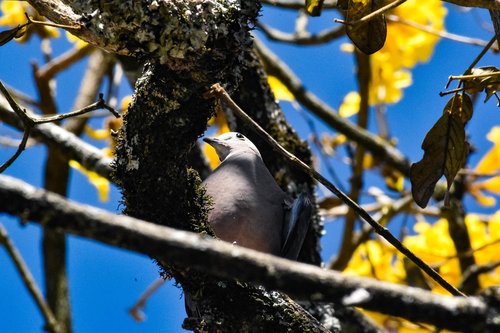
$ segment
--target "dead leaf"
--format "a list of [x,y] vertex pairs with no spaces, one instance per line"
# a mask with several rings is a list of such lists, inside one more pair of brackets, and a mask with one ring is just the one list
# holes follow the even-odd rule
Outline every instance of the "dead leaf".
[[[353,43],[365,54],[371,54],[381,49],[385,43],[387,32],[385,17],[383,14],[374,18],[368,22],[360,26],[356,25],[347,25],[346,28],[347,34]],[[368,0],[358,1],[350,0],[349,3],[346,16],[348,23],[356,21],[376,10],[380,8],[383,4],[383,0]]]
[[491,66],[484,66],[486,67],[473,68],[470,74],[478,77],[466,80],[463,79],[464,87],[468,93],[478,93],[484,90],[486,94],[485,102],[487,102],[490,97],[500,90],[500,71],[497,67]]
[[412,165],[410,171],[410,178],[412,186],[412,194],[415,201],[420,207],[424,208],[427,204],[434,191],[435,186],[438,180],[444,175],[447,179],[448,191],[456,175],[464,163],[467,155],[469,146],[466,140],[465,129],[465,124],[469,121],[472,116],[472,102],[470,98],[467,94],[455,94],[448,102],[444,109],[443,114],[427,134],[422,144],[424,155],[421,161]]

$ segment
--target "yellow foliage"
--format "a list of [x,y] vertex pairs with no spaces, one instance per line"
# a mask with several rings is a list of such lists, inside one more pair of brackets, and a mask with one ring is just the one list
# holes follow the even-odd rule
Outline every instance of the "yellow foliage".
[[[390,61],[395,68],[411,68],[420,62],[426,62],[431,58],[435,45],[439,39],[439,37],[416,28],[396,22],[388,22],[388,38],[386,43],[379,53],[390,55]],[[441,1],[437,0],[409,0],[396,8],[389,13],[406,20],[430,27],[437,30],[444,30],[444,21],[447,11]]]
[[397,103],[402,97],[402,89],[412,85],[412,77],[410,71],[403,69],[398,69],[392,62],[392,56],[387,57],[380,53],[376,53],[370,57],[371,61],[371,80],[369,88],[369,99],[368,103],[371,105],[382,104]]
[[[23,1],[0,1],[0,8],[3,14],[0,18],[0,26],[16,26],[24,24],[27,22],[27,19],[24,13],[28,13],[28,15],[33,16],[35,20],[42,21],[45,19],[38,15],[27,2]],[[53,27],[37,25],[34,30],[43,37],[51,38],[55,38],[59,37],[59,30]],[[15,40],[19,42],[24,42],[29,39],[32,34],[28,31],[25,35],[19,38]]]
[[[208,122],[209,126],[214,126],[217,128],[216,135],[220,135],[230,131],[226,118],[224,114],[221,110],[218,110],[215,116],[211,118]],[[204,154],[207,159],[212,170],[216,168],[220,163],[219,157],[216,153],[214,148],[207,144],[203,144],[203,150]]]
[[[440,219],[432,224],[425,221],[418,221],[414,226],[415,235],[405,237],[403,244],[430,266],[436,267],[445,280],[456,286],[461,282],[462,274],[454,245],[448,231],[448,220]],[[356,249],[345,271],[348,274],[370,277],[401,284],[406,284],[406,273],[403,263],[404,257],[384,241],[380,240],[369,240]],[[472,253],[461,253],[461,256],[473,255],[477,265],[483,265],[500,261],[500,209],[486,222],[481,220],[479,216],[474,214],[466,215],[465,222],[471,243]],[[367,312],[375,321],[385,328],[391,331],[404,332],[420,332],[423,328],[414,326],[410,323],[400,319],[376,313]],[[485,288],[500,284],[500,267],[479,276],[480,288]],[[428,279],[433,291],[437,293],[449,294],[444,290]]]
[[[387,27],[387,37],[384,47],[370,57],[371,69],[371,80],[369,88],[369,105],[396,103],[402,98],[402,89],[412,84],[412,77],[409,69],[413,68],[416,64],[428,61],[431,57],[439,37],[413,27],[397,22],[389,21]],[[447,11],[440,0],[409,0],[388,13],[404,19],[439,30],[444,30],[444,20]],[[342,44],[341,49],[347,52],[353,52],[354,48]],[[359,0],[355,2],[365,3]],[[355,109],[350,108],[351,112]]]
[[73,43],[76,47],[80,49],[87,45],[88,45],[88,43],[81,39],[77,37],[70,33],[71,32],[66,31],[66,37],[69,42]]
[[27,22],[25,14],[26,11],[29,6],[28,4],[22,1],[1,1],[0,8],[3,13],[2,17],[0,17],[0,25],[5,26],[14,26],[21,25]]
[[348,266],[344,271],[347,274],[370,277],[395,283],[402,283],[405,277],[405,274],[402,261],[395,261],[396,255],[396,251],[392,246],[380,241],[370,240],[359,246],[354,253]]
[[339,108],[339,112],[338,110],[340,116],[346,118],[358,113],[359,111],[361,98],[358,92],[352,91],[347,94],[344,98],[342,103]]
[[270,75],[269,74],[267,78],[270,87],[277,101],[289,101],[291,102],[295,100],[295,98],[291,92],[288,89],[277,77]]
[[494,126],[490,131],[487,136],[488,140],[494,143],[494,146],[485,154],[476,167],[475,171],[479,173],[484,173],[484,174],[496,172],[500,167],[500,126]]
[[[482,174],[495,174],[500,168],[500,126],[494,126],[487,135],[487,137],[494,145],[481,159],[475,169],[476,172]],[[481,191],[487,191],[500,196],[500,176],[494,176],[484,181],[476,182],[469,187],[469,192],[482,206],[494,206],[496,203],[496,199],[492,196],[488,196]]]
[[74,160],[70,160],[69,165],[73,168],[77,170],[87,177],[89,181],[97,190],[100,202],[107,202],[109,199],[110,184],[107,179],[99,175],[95,171],[90,171],[85,168],[80,164]]

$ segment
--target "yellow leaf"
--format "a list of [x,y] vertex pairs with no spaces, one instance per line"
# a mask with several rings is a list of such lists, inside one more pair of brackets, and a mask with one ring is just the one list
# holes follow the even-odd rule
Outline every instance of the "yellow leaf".
[[385,176],[385,181],[388,188],[395,191],[400,192],[404,191],[404,176],[399,173],[395,173],[391,175],[386,177]]
[[497,177],[492,177],[485,181],[478,183],[478,185],[480,188],[495,194],[500,194],[500,176],[495,176]]
[[132,101],[132,95],[128,95],[124,97],[123,97],[120,104],[122,112],[123,113],[125,113],[128,109]]
[[372,155],[368,153],[366,153],[363,158],[363,168],[366,170],[372,169],[375,165],[375,161]]
[[91,126],[87,125],[84,128],[84,130],[85,134],[91,138],[97,140],[101,140],[110,139],[111,137],[109,129],[93,129]]
[[496,172],[500,167],[500,126],[494,126],[490,131],[487,136],[488,139],[494,143],[494,145],[481,159],[476,167],[476,172],[480,173],[484,173],[486,174]]
[[352,91],[347,94],[344,98],[339,108],[339,115],[342,117],[346,118],[356,114],[359,112],[361,98],[358,92]]
[[77,170],[87,177],[88,181],[96,188],[99,196],[99,200],[102,202],[106,202],[109,200],[109,196],[110,186],[109,181],[105,178],[99,175],[95,172],[87,170],[80,164],[74,160],[70,160],[69,165],[73,168]]
[[477,184],[473,184],[469,189],[469,192],[479,204],[485,207],[491,207],[496,205],[496,200],[493,196],[489,196],[483,193],[476,185]]
[[293,95],[288,89],[277,77],[270,75],[268,75],[268,82],[271,89],[276,99],[280,101],[294,101],[295,99]]
[[25,14],[26,10],[28,6],[27,4],[21,1],[1,1],[0,8],[4,15],[0,18],[0,25],[7,26],[14,26],[26,23],[27,21]]
[[214,148],[211,146],[207,144],[204,144],[203,146],[203,150],[204,154],[206,157],[212,170],[216,168],[220,163],[219,157],[218,156]]
[[67,31],[66,32],[66,37],[69,42],[73,43],[76,47],[80,49],[87,45],[88,45],[88,43],[79,38]]

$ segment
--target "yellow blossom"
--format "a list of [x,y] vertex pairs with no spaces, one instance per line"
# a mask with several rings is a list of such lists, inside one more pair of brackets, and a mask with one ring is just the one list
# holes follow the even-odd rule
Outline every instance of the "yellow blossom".
[[[208,125],[217,127],[216,136],[230,131],[226,118],[223,112],[219,109],[216,113],[216,115],[209,120]],[[208,161],[211,168],[214,169],[221,163],[218,156],[216,153],[214,148],[207,144],[204,144],[202,149],[203,149],[204,154]]]
[[3,14],[0,18],[0,25],[5,26],[14,26],[21,25],[27,22],[25,14],[26,11],[29,6],[28,4],[22,1],[0,1],[0,8]]
[[290,102],[295,100],[295,98],[291,92],[288,89],[277,77],[270,75],[268,75],[268,82],[271,89],[276,99],[276,100],[281,101],[291,101]]
[[358,92],[352,91],[347,94],[344,98],[342,103],[339,108],[339,115],[346,118],[358,113],[359,112],[360,104],[360,96]]
[[[500,126],[494,126],[487,135],[488,140],[489,140],[495,144],[481,159],[475,169],[476,172],[482,174],[492,174],[496,172],[500,169]],[[496,203],[496,199],[492,196],[488,196],[482,192],[485,191],[495,194],[500,195],[500,176],[495,176],[482,181],[476,182],[471,185],[468,192],[483,206],[494,206]]]
[[74,44],[78,49],[82,48],[87,45],[88,45],[88,43],[81,39],[66,31],[66,36],[67,40]]
[[[9,26],[13,27],[27,23],[26,13],[38,21],[42,21],[45,19],[37,13],[29,4],[23,1],[0,1],[0,8],[3,14],[0,18],[0,26]],[[32,34],[34,32],[45,38],[55,38],[59,37],[59,30],[56,28],[43,25],[38,25],[31,24],[29,30],[21,37],[15,40],[21,42],[26,42]]]
[[99,196],[99,200],[102,202],[106,202],[109,200],[110,184],[108,180],[100,175],[93,171],[90,171],[85,168],[79,163],[73,160],[72,159],[69,163],[70,166],[85,175],[91,184],[95,187],[97,191]]

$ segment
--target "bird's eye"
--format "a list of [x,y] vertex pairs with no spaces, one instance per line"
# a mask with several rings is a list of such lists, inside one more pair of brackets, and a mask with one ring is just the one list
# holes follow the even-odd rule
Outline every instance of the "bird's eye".
[[244,139],[244,136],[240,133],[236,133],[236,137],[239,139]]

